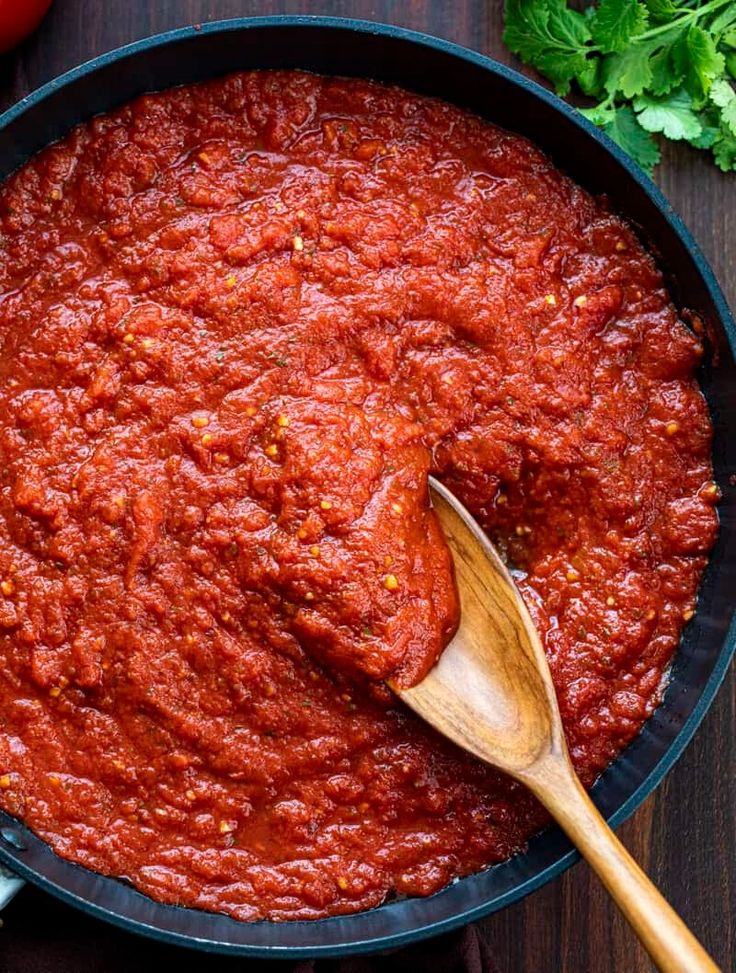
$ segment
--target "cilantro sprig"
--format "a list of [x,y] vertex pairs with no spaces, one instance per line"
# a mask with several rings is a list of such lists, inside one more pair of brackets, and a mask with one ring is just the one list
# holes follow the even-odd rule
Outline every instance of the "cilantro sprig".
[[505,41],[510,50],[549,79],[560,95],[569,95],[572,83],[597,103],[580,111],[602,129],[649,173],[660,160],[658,137],[682,141],[711,152],[717,165],[725,172],[736,169],[736,0],[599,0],[580,12],[569,7],[566,0],[505,0]]

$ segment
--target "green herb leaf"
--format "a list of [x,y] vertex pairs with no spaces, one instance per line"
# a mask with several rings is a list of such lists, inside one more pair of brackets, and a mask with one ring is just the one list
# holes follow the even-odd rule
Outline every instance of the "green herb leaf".
[[600,127],[604,127],[609,124],[614,120],[617,109],[611,104],[603,103],[592,108],[586,109],[585,108],[579,109],[580,114],[586,118],[593,124]]
[[648,19],[647,8],[636,0],[601,0],[591,21],[591,30],[593,39],[603,53],[620,52],[624,50],[633,36],[642,32]]
[[721,130],[717,127],[704,125],[701,132],[697,137],[689,139],[690,144],[699,149],[711,149],[721,136]]
[[591,38],[590,30],[583,15],[567,8],[565,0],[507,0],[504,40],[508,47],[525,62],[534,66],[554,83],[558,93],[564,94],[570,91],[570,81],[577,76],[589,73],[585,49]]
[[716,142],[713,147],[713,153],[717,164],[723,172],[736,171],[736,138],[726,133],[724,133]]
[[643,93],[651,84],[653,77],[651,58],[651,53],[639,45],[630,45],[623,53],[611,55],[604,63],[604,88],[613,96],[620,92],[628,99]]
[[725,79],[719,79],[712,83],[710,94],[710,99],[720,110],[720,118],[722,126],[729,131],[732,135],[736,136],[736,92],[730,83]]
[[736,171],[736,94],[730,78],[736,79],[736,0],[591,0],[582,14],[571,8],[566,0],[505,0],[505,43],[518,55],[552,81],[559,93],[568,94],[572,83],[598,102],[581,111],[587,119],[604,130],[650,173],[661,157],[654,135],[687,142],[700,149],[712,151],[717,164],[725,171]]
[[660,160],[660,153],[655,141],[640,125],[631,107],[626,106],[616,110],[613,116],[603,127],[604,132],[635,160],[645,171],[651,173],[652,169]]
[[651,93],[658,96],[665,95],[682,84],[684,77],[674,64],[671,45],[663,48],[651,58],[650,64],[652,71],[652,79],[649,86]]
[[679,12],[677,7],[669,0],[645,0],[647,9],[652,20],[659,22],[665,22],[673,18]]
[[708,93],[713,79],[722,74],[725,68],[724,55],[717,50],[712,37],[698,26],[692,26],[673,48],[673,58],[675,66],[685,79],[685,86],[694,99],[703,99]]
[[638,123],[648,132],[661,132],[668,138],[676,140],[697,138],[702,132],[702,126],[691,106],[692,102],[683,88],[664,98],[655,98],[645,95],[638,97],[634,102]]
[[736,23],[736,4],[731,3],[715,17],[708,27],[709,32],[713,35],[717,35],[723,33],[731,25]]
[[585,66],[575,79],[582,92],[591,97],[600,97],[603,93],[600,70],[601,63],[600,59],[586,58]]

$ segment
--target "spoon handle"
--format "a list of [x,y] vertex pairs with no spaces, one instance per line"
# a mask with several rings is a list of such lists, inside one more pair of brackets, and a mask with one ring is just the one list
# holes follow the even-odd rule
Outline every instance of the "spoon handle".
[[659,969],[665,973],[720,973],[719,969],[689,929],[626,850],[597,810],[581,784],[566,754],[551,754],[541,764],[537,764],[524,782],[558,822],[597,874]]

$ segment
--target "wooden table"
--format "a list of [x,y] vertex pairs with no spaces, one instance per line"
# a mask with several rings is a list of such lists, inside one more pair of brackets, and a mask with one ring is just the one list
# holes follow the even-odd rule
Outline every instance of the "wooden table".
[[[624,841],[727,972],[736,968],[736,679],[732,670],[714,705],[683,758],[658,790],[619,831]],[[502,45],[502,0],[323,0],[57,0],[39,32],[14,54],[0,60],[0,107],[4,108],[54,76],[98,54],[147,35],[183,25],[237,16],[293,13],[330,14],[390,22],[442,36],[519,67]],[[379,962],[381,970],[460,970],[507,973],[639,973],[653,969],[585,864],[581,864],[527,899],[480,923],[473,934],[456,934]],[[28,887],[4,913],[4,928],[0,933],[0,968],[8,973],[110,973],[175,965],[181,970],[245,970],[244,962],[208,959],[134,938],[79,914]],[[732,307],[736,307],[736,176],[721,175],[703,153],[668,143],[656,178],[697,238],[716,271]],[[370,962],[355,961],[343,967],[353,973],[374,968]],[[283,970],[287,965],[253,963],[247,969]]]

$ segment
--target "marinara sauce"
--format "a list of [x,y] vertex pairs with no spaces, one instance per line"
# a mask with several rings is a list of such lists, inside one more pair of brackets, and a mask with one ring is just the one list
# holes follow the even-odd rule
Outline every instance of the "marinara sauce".
[[427,501],[426,476],[432,470],[470,508],[507,558],[545,642],[575,766],[587,785],[633,737],[660,701],[682,627],[694,612],[697,585],[717,529],[708,412],[694,377],[703,346],[678,317],[656,267],[625,222],[566,178],[530,143],[440,102],[363,81],[257,71],[149,96],[82,126],[17,172],[0,190],[0,802],[67,858],[129,881],[158,900],[230,913],[241,920],[315,918],[373,907],[393,893],[422,895],[515,853],[545,818],[523,789],[455,749],[402,708],[382,682],[389,674],[410,685],[431,666],[458,621],[450,558]]

